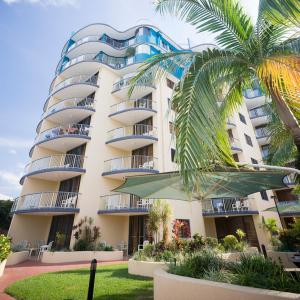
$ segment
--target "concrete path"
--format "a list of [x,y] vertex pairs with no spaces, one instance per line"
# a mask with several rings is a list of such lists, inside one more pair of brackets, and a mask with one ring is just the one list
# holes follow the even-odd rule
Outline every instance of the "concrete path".
[[[76,269],[90,267],[90,262],[71,263],[63,264],[43,264],[39,262],[33,261],[27,261],[14,266],[5,267],[4,275],[0,278],[0,300],[11,300],[15,299],[8,295],[4,293],[5,288],[9,286],[16,281],[20,280],[27,277],[44,273]],[[116,261],[112,262],[98,262],[98,265],[107,265],[127,263],[127,261]]]

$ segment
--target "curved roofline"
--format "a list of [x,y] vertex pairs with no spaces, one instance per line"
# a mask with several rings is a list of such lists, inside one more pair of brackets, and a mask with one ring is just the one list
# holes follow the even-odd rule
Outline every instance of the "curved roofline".
[[142,24],[133,26],[123,31],[120,31],[110,25],[109,25],[105,23],[92,23],[90,24],[85,26],[73,33],[66,43],[65,43],[61,52],[61,57],[62,55],[64,50],[69,40],[71,39],[77,34],[81,31],[91,26],[100,25],[105,26],[112,29],[117,33],[125,33],[131,30],[140,28],[141,27],[150,27],[159,31],[165,38],[171,42],[178,48],[182,50],[187,50],[183,48],[166,34],[163,32],[157,27],[153,25],[149,24]]

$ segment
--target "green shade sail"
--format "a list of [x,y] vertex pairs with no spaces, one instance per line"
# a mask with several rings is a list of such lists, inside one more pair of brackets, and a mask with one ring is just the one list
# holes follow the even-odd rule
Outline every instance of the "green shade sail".
[[245,197],[251,194],[265,190],[277,189],[287,187],[283,182],[283,178],[290,172],[276,171],[262,171],[229,169],[231,170],[226,170],[210,172],[204,172],[199,180],[198,186],[189,188],[191,195],[185,192],[179,172],[171,172],[148,175],[134,176],[126,178],[126,182],[113,191],[135,195],[145,199],[161,199],[190,200],[192,197],[195,200],[207,198],[240,197]]
[[[278,210],[280,214],[300,214],[300,201],[298,200],[296,201],[290,201],[278,202],[277,204]],[[267,211],[277,212],[277,210],[276,206],[264,210]]]

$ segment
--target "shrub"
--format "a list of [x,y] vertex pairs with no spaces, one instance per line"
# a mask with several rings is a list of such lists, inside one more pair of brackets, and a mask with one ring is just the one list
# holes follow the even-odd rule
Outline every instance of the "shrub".
[[200,234],[195,234],[194,236],[193,234],[192,240],[191,240],[187,243],[189,244],[188,247],[190,251],[198,251],[202,249],[205,245],[205,241],[204,237],[199,235]]
[[144,253],[146,257],[151,257],[154,253],[154,249],[155,249],[153,244],[148,244],[147,246],[146,244],[143,250]]
[[0,236],[0,262],[1,262],[7,258],[11,251],[11,244],[10,239],[6,236],[2,234]]
[[227,235],[223,240],[223,245],[226,251],[235,251],[239,242],[238,242],[237,238],[233,235]]
[[293,224],[292,224],[290,229],[286,229],[281,231],[279,235],[279,239],[282,244],[280,248],[283,250],[288,251],[295,251],[300,250],[300,219],[299,219]]
[[193,254],[189,256],[184,257],[183,261],[180,262],[178,266],[170,265],[170,272],[179,275],[191,277],[196,278],[202,278],[206,273],[210,271],[214,271],[218,272],[224,267],[225,261],[221,258],[214,252],[210,250],[205,250]]
[[13,244],[11,247],[12,252],[19,252],[27,250],[27,248],[23,245],[25,244]]
[[208,247],[213,249],[218,247],[219,244],[217,238],[210,237],[206,237],[205,242],[207,246]]
[[114,250],[113,246],[109,245],[106,245],[103,250],[104,251],[114,251]]
[[89,244],[87,240],[81,239],[80,239],[76,241],[74,245],[74,251],[87,251],[88,249]]

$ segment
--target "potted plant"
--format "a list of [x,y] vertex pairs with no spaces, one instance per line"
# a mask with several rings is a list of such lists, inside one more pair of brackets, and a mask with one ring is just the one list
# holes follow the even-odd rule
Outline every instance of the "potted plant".
[[7,258],[11,251],[11,246],[10,239],[6,236],[2,234],[0,236],[0,278],[3,274],[4,270],[6,264]]

